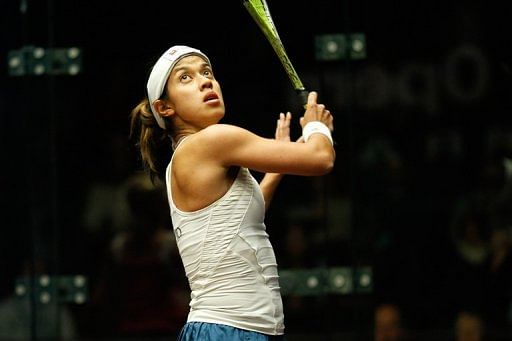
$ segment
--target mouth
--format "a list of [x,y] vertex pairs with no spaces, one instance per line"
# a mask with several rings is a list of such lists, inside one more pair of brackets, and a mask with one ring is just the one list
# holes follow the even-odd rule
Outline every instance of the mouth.
[[213,91],[211,91],[207,93],[204,98],[204,102],[212,101],[215,100],[219,99],[218,95]]

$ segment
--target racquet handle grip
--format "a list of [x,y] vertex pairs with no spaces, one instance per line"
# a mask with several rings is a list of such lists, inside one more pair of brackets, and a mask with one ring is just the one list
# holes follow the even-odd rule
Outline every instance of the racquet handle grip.
[[308,101],[308,97],[309,93],[306,89],[298,89],[296,91],[300,99],[300,101],[305,110],[306,109]]

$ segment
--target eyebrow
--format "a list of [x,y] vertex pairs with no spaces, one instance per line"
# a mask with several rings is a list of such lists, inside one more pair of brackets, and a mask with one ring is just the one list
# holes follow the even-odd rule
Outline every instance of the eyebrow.
[[[186,70],[191,68],[192,67],[186,64],[184,65],[175,67],[173,70],[173,72],[178,72],[182,70]],[[199,66],[202,68],[207,67],[211,68],[211,65],[209,63],[205,62],[204,62]]]

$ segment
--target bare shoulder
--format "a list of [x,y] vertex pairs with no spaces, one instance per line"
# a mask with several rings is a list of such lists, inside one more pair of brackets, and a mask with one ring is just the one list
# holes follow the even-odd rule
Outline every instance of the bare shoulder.
[[234,148],[250,138],[254,138],[256,135],[245,129],[240,127],[228,124],[215,124],[204,129],[197,133],[195,137],[197,147],[205,147],[209,149],[209,152],[214,152],[217,150],[220,152],[225,153],[226,148]]
[[244,136],[251,135],[250,132],[242,128],[228,124],[214,124],[203,129],[191,135],[182,144],[175,154],[175,159],[199,159],[206,162],[210,159],[222,159],[228,149],[230,150],[244,139]]
[[197,133],[202,139],[209,140],[209,139],[217,141],[220,139],[230,139],[235,138],[240,135],[249,133],[249,131],[240,127],[234,125],[226,124],[214,124],[204,129]]

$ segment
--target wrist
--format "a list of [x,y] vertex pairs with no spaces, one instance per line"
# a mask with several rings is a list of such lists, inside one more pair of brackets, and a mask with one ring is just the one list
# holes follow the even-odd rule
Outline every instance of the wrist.
[[284,175],[285,174],[277,173],[266,173],[265,176],[267,179],[272,180],[276,180],[281,179]]
[[327,137],[331,144],[332,145],[334,145],[332,135],[328,127],[323,123],[319,121],[310,121],[303,127],[303,131],[302,131],[304,139],[304,142],[307,142],[311,136],[311,135],[316,134],[321,134]]

